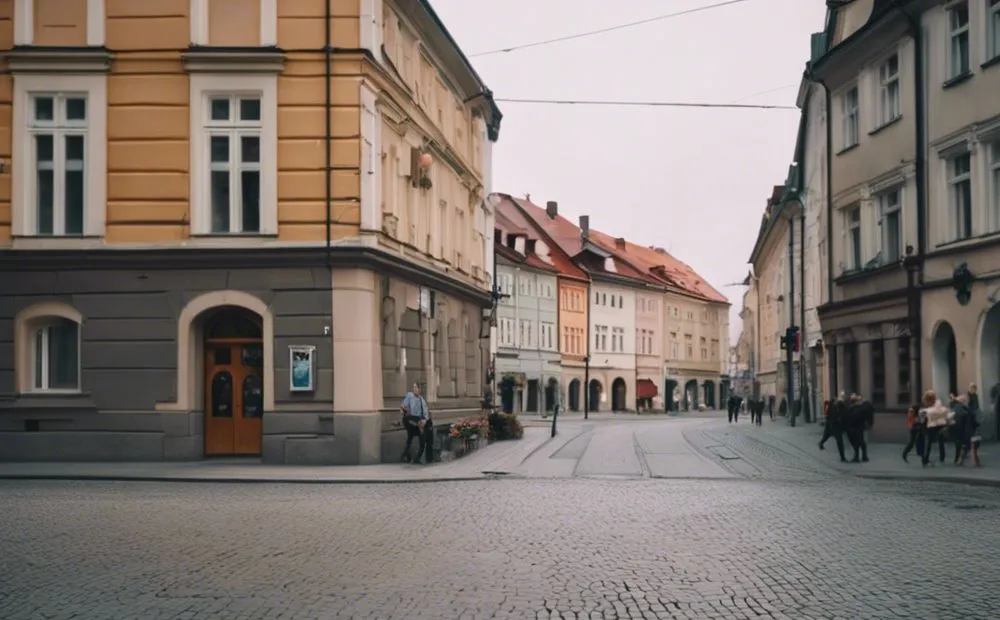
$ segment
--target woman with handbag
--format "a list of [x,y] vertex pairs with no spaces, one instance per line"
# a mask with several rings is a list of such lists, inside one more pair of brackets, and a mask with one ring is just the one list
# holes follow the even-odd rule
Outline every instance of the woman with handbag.
[[922,400],[923,406],[919,414],[925,419],[926,439],[922,461],[923,466],[927,466],[931,462],[930,458],[933,445],[937,442],[939,451],[939,460],[943,463],[945,459],[945,445],[943,431],[948,425],[950,410],[942,404],[933,388],[924,392]]

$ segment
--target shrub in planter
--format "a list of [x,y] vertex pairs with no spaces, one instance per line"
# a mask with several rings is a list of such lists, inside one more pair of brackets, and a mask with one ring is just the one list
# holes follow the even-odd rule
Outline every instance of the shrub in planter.
[[523,437],[523,427],[515,414],[497,412],[489,415],[489,436],[491,440],[496,441],[519,439]]
[[452,425],[449,433],[451,438],[465,440],[480,436],[488,432],[488,427],[487,420],[482,417],[473,417],[459,420]]

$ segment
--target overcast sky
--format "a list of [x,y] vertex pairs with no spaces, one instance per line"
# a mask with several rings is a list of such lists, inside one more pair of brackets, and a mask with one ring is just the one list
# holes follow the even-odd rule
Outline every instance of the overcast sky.
[[[588,213],[593,228],[643,244],[662,246],[692,267],[731,300],[734,344],[743,287],[727,285],[743,280],[769,188],[784,181],[792,157],[798,120],[798,110],[753,110],[545,105],[500,102],[505,117],[494,153],[494,190],[532,198],[538,205],[556,199],[561,213],[573,221]],[[824,0],[752,0],[590,37],[493,55],[473,56],[482,52],[593,30],[718,3],[723,0],[459,0],[430,1],[497,98],[585,99],[793,105],[809,48],[810,33],[822,30],[825,11]]]

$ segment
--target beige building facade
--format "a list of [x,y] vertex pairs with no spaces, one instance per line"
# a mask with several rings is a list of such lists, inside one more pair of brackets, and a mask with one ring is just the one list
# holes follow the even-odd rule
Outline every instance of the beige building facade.
[[827,53],[811,65],[811,78],[829,88],[832,147],[828,223],[830,295],[818,309],[831,376],[829,393],[856,392],[871,400],[879,413],[904,411],[915,396],[916,348],[913,344],[913,295],[902,260],[908,254],[919,253],[920,171],[917,141],[917,80],[920,73],[918,48],[906,12],[869,1],[857,1],[833,10]]
[[483,197],[489,192],[491,145],[498,137],[500,115],[490,93],[426,1],[350,0],[311,3],[270,0],[167,0],[159,2],[100,0],[18,0],[7,3],[0,35],[6,71],[0,77],[0,158],[7,163],[0,182],[0,394],[0,455],[17,460],[189,460],[211,455],[252,455],[274,463],[373,463],[399,456],[398,403],[411,383],[421,383],[439,423],[478,407],[488,347],[481,312],[491,303],[493,213]]
[[933,386],[940,395],[964,392],[970,382],[980,385],[984,437],[998,438],[998,421],[993,413],[994,389],[1000,381],[1000,101],[996,94],[1000,92],[1000,5],[984,0],[935,5],[922,14],[922,22],[927,41],[927,155],[928,185],[927,252],[924,264],[921,306],[923,352],[922,385]]

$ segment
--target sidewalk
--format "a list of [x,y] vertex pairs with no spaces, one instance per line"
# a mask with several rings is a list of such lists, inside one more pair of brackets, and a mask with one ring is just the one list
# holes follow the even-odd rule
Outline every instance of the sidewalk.
[[448,462],[429,465],[385,464],[354,466],[299,466],[265,465],[254,459],[238,460],[210,460],[191,462],[95,463],[12,462],[0,463],[0,480],[76,480],[244,483],[351,484],[409,483],[483,480],[511,472],[549,441],[549,428],[528,426],[521,440],[494,443],[465,457]]
[[[823,451],[819,451],[818,444],[823,432],[822,426],[811,424],[791,428],[784,419],[776,419],[772,424],[765,419],[764,426],[748,431],[753,434],[762,431],[778,447],[795,449],[807,456],[820,461],[835,470],[864,478],[938,481],[1000,487],[1000,450],[997,443],[986,443],[979,449],[982,467],[976,468],[967,463],[964,467],[953,466],[954,448],[950,443],[946,447],[946,459],[944,464],[934,461],[935,465],[921,466],[920,457],[913,451],[909,456],[909,463],[903,461],[902,456],[903,445],[886,443],[870,443],[868,447],[869,463],[841,463],[833,439],[828,440]],[[845,453],[850,460],[853,452],[845,438]],[[937,456],[936,447],[933,454]]]

